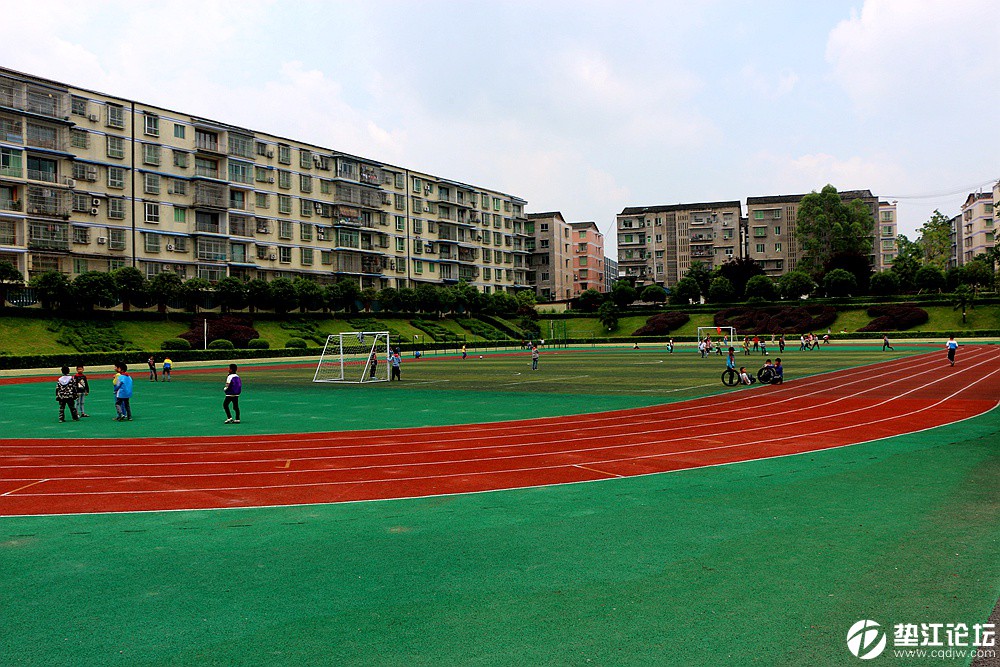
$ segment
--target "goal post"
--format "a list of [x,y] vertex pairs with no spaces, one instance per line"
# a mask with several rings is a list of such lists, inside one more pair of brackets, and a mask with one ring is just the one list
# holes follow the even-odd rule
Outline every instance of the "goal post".
[[313,382],[356,383],[389,381],[389,357],[390,351],[389,332],[365,332],[346,332],[329,335],[326,342],[315,372]]
[[697,329],[697,339],[699,342],[704,340],[709,337],[713,345],[721,341],[724,346],[728,348],[729,346],[738,347],[737,342],[737,333],[735,328],[731,326],[699,326]]

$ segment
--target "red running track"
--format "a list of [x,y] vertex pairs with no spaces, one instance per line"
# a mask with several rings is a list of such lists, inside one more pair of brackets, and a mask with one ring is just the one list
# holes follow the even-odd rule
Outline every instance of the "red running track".
[[437,495],[588,481],[664,472],[801,453],[869,441],[944,425],[986,412],[1000,403],[1000,347],[962,346],[958,365],[951,368],[938,352],[788,382],[780,386],[760,386],[706,398],[639,409],[512,422],[393,430],[200,438],[155,438],[136,440],[0,440],[0,515],[18,515],[219,508],[320,503]]

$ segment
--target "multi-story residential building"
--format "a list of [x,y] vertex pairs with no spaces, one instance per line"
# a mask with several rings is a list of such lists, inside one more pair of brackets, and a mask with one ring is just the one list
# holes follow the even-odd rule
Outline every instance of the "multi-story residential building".
[[605,272],[605,276],[604,280],[605,284],[604,292],[610,292],[613,285],[619,278],[618,264],[616,260],[606,255],[604,259]]
[[595,289],[601,292],[605,292],[604,245],[604,237],[595,222],[570,222],[571,236],[571,246],[573,254],[572,266],[573,270],[573,296],[577,296],[587,289]]
[[570,224],[566,222],[560,212],[528,213],[528,232],[533,235],[534,249],[531,258],[531,268],[533,275],[529,274],[529,280],[535,287],[536,293],[540,299],[547,301],[555,301],[573,298],[573,251],[571,247],[571,233]]
[[874,248],[875,258],[875,271],[889,270],[898,251],[896,243],[898,219],[896,201],[890,202],[880,201],[879,205]]
[[422,282],[446,284],[464,280],[484,291],[527,288],[530,234],[523,199],[492,189],[459,182],[302,142],[6,70],[0,68],[0,259],[10,261],[29,277],[50,269],[72,274],[135,265],[150,277],[164,271],[216,280],[226,276],[269,279],[280,275],[311,276],[322,282],[350,277],[365,287],[412,286]]
[[961,248],[956,253],[958,265],[962,265],[970,261],[976,256],[996,246],[996,226],[993,191],[970,193],[961,209],[961,229],[957,232],[957,236],[961,241]]
[[675,284],[696,260],[712,268],[739,254],[740,239],[741,203],[737,201],[716,202],[625,208],[616,218],[619,270],[624,277],[634,277],[637,284],[652,283],[668,286]]
[[962,227],[961,221],[963,216],[960,214],[951,218],[949,222],[950,224],[949,238],[950,244],[950,255],[947,264],[948,269],[959,267],[962,254],[962,237],[961,233]]
[[[796,236],[796,224],[799,205],[805,194],[753,197],[747,197],[747,256],[759,263],[767,275],[779,276],[795,269],[802,256],[802,247]],[[861,200],[869,210],[873,221],[878,220],[879,200],[868,190],[839,192],[843,201]],[[882,238],[877,228],[873,240],[873,250],[872,265],[878,270],[884,267],[882,255],[879,250]]]

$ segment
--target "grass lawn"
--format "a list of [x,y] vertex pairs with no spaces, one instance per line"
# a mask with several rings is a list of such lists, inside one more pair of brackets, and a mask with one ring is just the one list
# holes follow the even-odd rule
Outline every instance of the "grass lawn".
[[117,323],[118,330],[122,332],[124,338],[137,348],[145,350],[154,350],[159,349],[161,344],[166,340],[176,338],[191,327],[188,323],[169,321],[122,321]]
[[56,353],[65,351],[65,347],[55,341],[58,334],[47,329],[49,322],[45,320],[33,318],[9,317],[0,317],[0,351],[13,355],[22,355]]

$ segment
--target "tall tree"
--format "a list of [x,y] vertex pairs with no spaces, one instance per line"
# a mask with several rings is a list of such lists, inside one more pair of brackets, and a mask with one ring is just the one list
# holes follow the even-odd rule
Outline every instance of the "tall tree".
[[689,305],[691,302],[700,300],[701,292],[698,283],[693,279],[688,277],[684,277],[677,282],[671,289],[670,302],[675,305]]
[[905,235],[901,234],[897,238],[897,254],[894,259],[890,270],[895,274],[898,279],[900,290],[905,292],[915,290],[915,277],[922,264],[923,252],[919,243],[909,240]]
[[301,312],[321,309],[324,305],[324,293],[323,288],[312,279],[303,277],[299,277],[293,281],[293,285]]
[[192,312],[197,313],[200,307],[203,307],[206,301],[213,290],[213,286],[208,280],[201,278],[191,278],[183,283],[180,293],[186,305]]
[[[700,261],[693,261],[684,275],[685,278],[689,278],[695,281],[698,286],[700,295],[707,297],[709,288],[713,277],[713,273],[709,266]],[[732,283],[732,277],[727,276]]]
[[779,292],[784,299],[798,299],[813,292],[817,287],[817,285],[808,274],[802,271],[795,270],[781,276],[778,281]]
[[635,302],[638,297],[638,293],[629,281],[619,280],[613,286],[611,292],[611,300],[620,308],[624,308]]
[[270,283],[270,290],[273,307],[275,312],[281,314],[289,312],[298,306],[298,295],[294,283],[288,278],[280,277],[273,279]]
[[872,250],[872,239],[875,223],[871,213],[861,200],[854,200],[845,203],[834,186],[828,184],[819,192],[813,192],[805,196],[800,203],[796,221],[796,239],[803,249],[802,258],[797,266],[815,275],[819,274],[835,256],[844,254],[869,255]]
[[122,267],[111,272],[116,288],[118,297],[122,303],[124,311],[129,312],[133,301],[141,297],[147,291],[148,285],[146,278],[137,268],[129,266],[130,267]]
[[76,304],[86,310],[92,310],[94,306],[100,306],[109,307],[116,303],[117,287],[114,279],[109,273],[89,271],[77,276],[72,283],[72,294]]
[[248,282],[246,286],[248,303],[250,308],[250,312],[254,312],[255,309],[269,309],[272,305],[272,300],[270,284],[266,280],[260,279],[255,279]]
[[938,210],[934,210],[932,217],[919,228],[917,240],[922,252],[924,265],[934,267],[942,271],[946,270],[951,254],[951,224],[949,219]]
[[149,282],[148,289],[150,297],[157,305],[159,313],[166,312],[167,304],[178,298],[181,293],[183,282],[179,275],[172,271],[157,273]]
[[241,280],[232,276],[228,276],[220,280],[215,287],[221,308],[223,312],[241,309],[247,305],[248,297],[247,284]]
[[60,272],[52,270],[33,276],[29,282],[29,286],[35,290],[37,298],[45,309],[58,308],[67,304],[71,298],[71,284],[67,277]]
[[721,265],[716,272],[718,276],[728,279],[738,300],[743,298],[747,282],[756,275],[764,275],[764,270],[760,264],[751,258],[734,257]]

